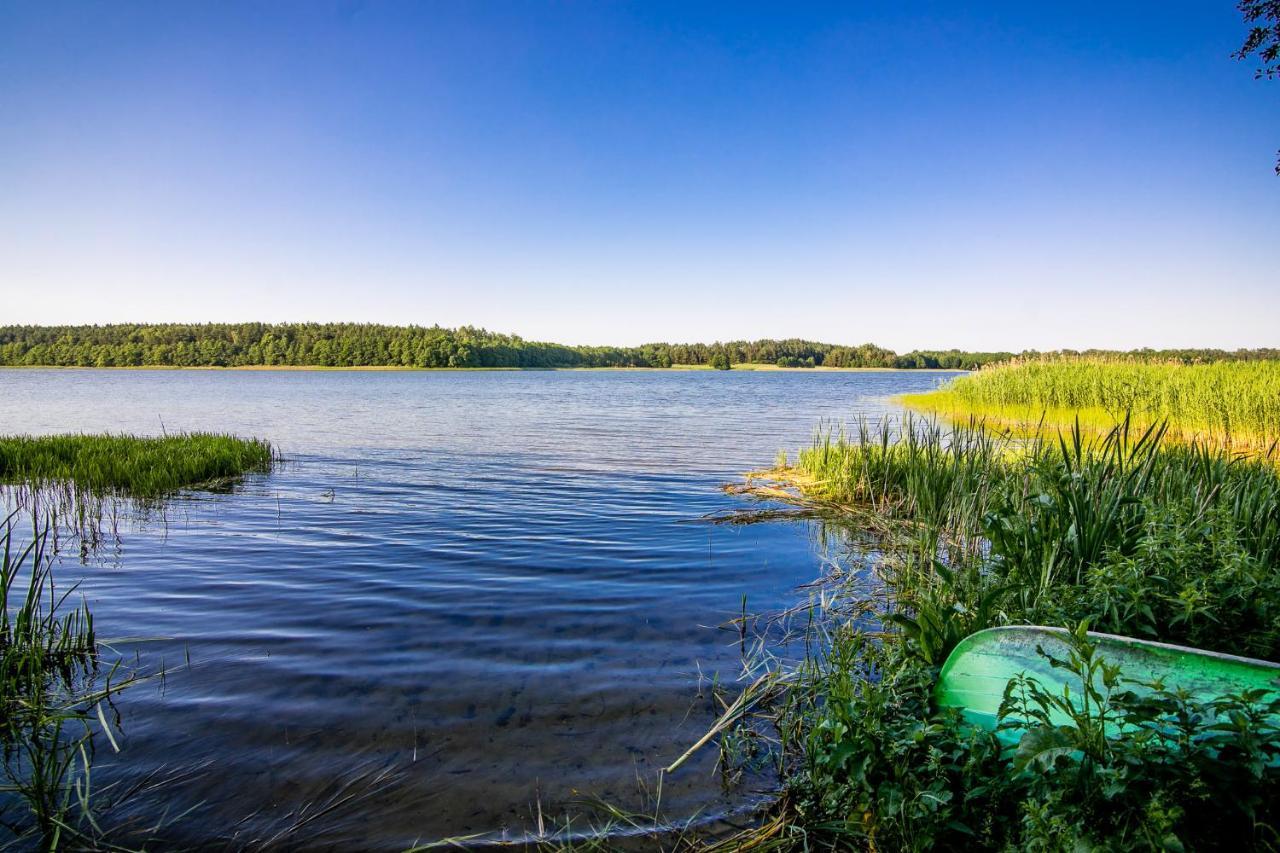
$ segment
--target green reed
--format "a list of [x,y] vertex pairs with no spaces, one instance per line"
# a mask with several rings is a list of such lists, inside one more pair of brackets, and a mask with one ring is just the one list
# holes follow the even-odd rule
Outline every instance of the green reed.
[[1163,425],[1134,429],[1126,420],[1100,437],[1078,426],[1057,435],[1022,439],[976,422],[950,430],[909,418],[901,424],[850,436],[825,434],[798,455],[797,467],[811,496],[834,503],[871,505],[879,515],[900,525],[916,547],[897,550],[892,589],[905,610],[921,607],[928,597],[956,598],[966,612],[975,612],[989,589],[1000,588],[1001,609],[1009,620],[1066,624],[1087,618],[1100,629],[1280,659],[1280,478],[1273,455],[1246,459],[1205,444],[1168,443]]
[[[769,657],[748,662],[754,715],[730,724],[739,739],[770,729],[785,787],[776,808],[741,843],[760,849],[1191,849],[1213,844],[1274,850],[1280,808],[1280,731],[1267,722],[1277,697],[1229,696],[1202,707],[1166,684],[1146,703],[1106,706],[1135,724],[1142,736],[1099,740],[1099,721],[1079,718],[1066,728],[1029,723],[1026,744],[1054,744],[1059,750],[1011,757],[991,734],[966,728],[930,702],[938,668],[961,638],[1002,623],[1071,626],[1080,644],[1079,667],[1094,666],[1082,627],[1280,661],[1280,474],[1274,454],[1239,455],[1211,442],[1170,442],[1163,422],[1140,426],[1122,415],[1117,425],[1101,433],[1081,426],[1019,435],[971,420],[952,429],[915,419],[820,434],[789,468],[775,472],[832,515],[877,534],[880,591],[869,594],[866,580],[836,579],[814,598],[800,661]],[[1013,686],[1032,701],[1057,702],[1031,683]],[[1231,731],[1213,723],[1221,711],[1230,719]]]
[[158,497],[183,488],[225,480],[249,472],[270,470],[277,456],[267,441],[207,433],[185,433],[158,437],[100,434],[76,434],[41,436],[0,436],[0,482],[30,484],[64,482],[101,493],[120,494],[141,498]]
[[270,471],[279,458],[268,441],[205,433],[184,433],[157,437],[79,434],[40,436],[0,436],[0,495],[12,506],[27,507],[56,519],[55,533],[64,528],[80,535],[84,547],[93,547],[117,526],[120,509],[146,514],[164,509],[168,498],[184,488],[218,489],[231,485],[246,473]]
[[0,527],[0,751],[3,756],[0,784],[0,834],[1,847],[10,844],[47,850],[91,846],[100,829],[95,823],[90,784],[94,726],[98,726],[114,748],[115,740],[101,705],[133,681],[130,675],[112,682],[116,667],[104,675],[99,670],[99,648],[92,615],[85,603],[74,601],[75,587],[59,588],[53,577],[48,528],[37,525],[29,541],[19,544],[12,514]]
[[[269,471],[279,459],[268,441],[204,433],[157,436],[104,435],[0,436],[0,496],[15,509],[0,529],[0,596],[4,607],[0,630],[0,751],[3,755],[3,777],[0,781],[0,844],[43,849],[108,847],[100,817],[115,796],[90,786],[95,743],[103,737],[115,749],[114,727],[105,709],[114,694],[138,680],[132,673],[118,675],[119,663],[102,671],[93,617],[86,604],[72,600],[76,588],[56,586],[52,570],[59,529],[69,528],[80,536],[82,549],[98,544],[104,517],[113,523],[121,505],[145,513],[164,506],[166,498],[185,488],[219,488],[247,473]],[[33,536],[20,547],[13,523],[20,509],[33,519]],[[140,788],[114,792],[131,798]]]
[[1173,436],[1211,440],[1229,447],[1248,447],[1265,450],[1280,437],[1280,361],[1222,362],[1205,364],[1151,363],[1119,358],[1053,358],[1000,364],[953,380],[936,392],[905,397],[911,406],[954,416],[981,415],[993,420],[1033,425],[1043,418],[1062,427],[1077,419],[1087,426],[1110,427],[1126,417],[1145,426],[1164,422]]
[[3,608],[0,618],[0,705],[5,711],[0,725],[9,726],[20,717],[19,706],[25,698],[44,689],[50,679],[56,676],[66,683],[88,663],[96,647],[92,615],[83,604],[68,609],[67,604],[74,588],[57,592],[53,582],[50,559],[46,551],[47,535],[38,532],[29,543],[15,549],[11,516],[0,531],[0,604]]

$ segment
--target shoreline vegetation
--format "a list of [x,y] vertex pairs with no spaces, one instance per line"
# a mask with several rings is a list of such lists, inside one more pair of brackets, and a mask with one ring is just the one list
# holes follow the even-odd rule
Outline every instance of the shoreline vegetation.
[[74,434],[35,436],[0,436],[0,484],[37,490],[72,489],[102,497],[126,497],[140,501],[157,500],[184,488],[217,485],[251,472],[269,472],[278,460],[278,454],[268,441],[219,434],[194,432],[151,437],[122,434]]
[[[55,585],[53,573],[60,523],[71,517],[81,538],[94,540],[105,500],[125,499],[145,511],[183,488],[218,488],[249,472],[269,471],[280,459],[268,441],[206,433],[187,433],[155,437],[79,434],[36,436],[0,436],[0,490],[13,506],[0,524],[0,834],[0,846],[39,849],[116,849],[111,814],[141,796],[158,794],[165,774],[127,786],[92,784],[94,755],[106,747],[118,753],[120,722],[111,705],[112,697],[138,682],[164,674],[139,675],[140,659],[126,667],[124,651],[98,638],[89,604],[77,595],[77,585]],[[29,511],[33,531],[25,541],[17,533],[18,516]],[[157,805],[158,822],[143,835],[159,832],[171,818]],[[137,832],[122,823],[122,834]]]
[[[0,367],[127,367],[510,368],[667,368],[729,364],[795,369],[831,368],[972,369],[1018,357],[1036,357],[1039,353],[969,352],[958,350],[917,350],[902,354],[870,343],[852,346],[793,339],[694,343],[652,343],[631,347],[566,345],[534,341],[472,327],[453,328],[342,323],[305,323],[177,324],[170,323],[75,326],[0,326]],[[1138,350],[1126,355],[1144,361],[1210,362],[1280,358],[1280,350],[1203,350]]]
[[[1132,684],[1089,642],[1089,630],[1280,661],[1280,473],[1274,453],[1245,457],[1213,442],[1170,443],[1164,423],[1140,428],[1126,418],[1107,432],[1042,429],[1031,438],[975,420],[951,428],[909,415],[902,421],[819,435],[811,446],[727,490],[795,504],[860,533],[854,561],[865,570],[832,576],[800,618],[805,651],[799,660],[766,657],[748,663],[751,684],[716,725],[725,762],[763,754],[777,766],[784,787],[776,806],[739,842],[757,849],[1108,849],[1275,849],[1280,811],[1280,693],[1266,691],[1198,700],[1174,683]],[[964,726],[956,709],[936,707],[932,698],[940,667],[959,640],[985,627],[1052,625],[1071,630],[1070,655],[1054,663],[1075,686],[1057,695],[1027,676],[1009,681],[1000,715],[1008,746],[995,734]]]
[[[624,366],[580,367],[422,367],[387,365],[361,366],[285,365],[249,365],[227,366],[207,365],[185,366],[162,365],[110,366],[103,367],[76,365],[25,365],[0,365],[0,369],[13,370],[57,370],[61,371],[96,370],[142,371],[211,371],[246,372],[477,372],[707,372],[719,369],[709,364],[674,364],[668,367]],[[822,365],[811,367],[791,367],[773,363],[731,363],[728,369],[744,372],[836,373],[893,372],[909,368],[886,367],[837,367]],[[910,368],[915,373],[952,372],[961,368]]]
[[87,603],[73,599],[74,588],[56,588],[53,577],[49,527],[37,520],[32,538],[23,542],[15,533],[15,517],[11,514],[0,523],[0,732],[0,830],[0,846],[50,850],[63,848],[96,849],[103,806],[110,802],[110,794],[90,785],[95,729],[116,749],[115,726],[103,710],[113,696],[138,681],[138,675],[122,669],[119,661],[107,666]]
[[933,392],[905,395],[899,399],[907,407],[961,424],[974,418],[1029,434],[1045,429],[1052,431],[1077,424],[1101,434],[1126,421],[1133,430],[1161,425],[1167,439],[1185,443],[1194,442],[1240,451],[1269,453],[1280,438],[1280,361],[1270,360],[1203,363],[1147,363],[1123,358],[1059,358],[1019,360],[989,366],[971,374],[958,377]]

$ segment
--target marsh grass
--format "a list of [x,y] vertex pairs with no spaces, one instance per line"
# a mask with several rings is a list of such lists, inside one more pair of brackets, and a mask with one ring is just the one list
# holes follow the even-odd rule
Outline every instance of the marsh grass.
[[3,754],[3,779],[0,783],[0,829],[9,834],[9,844],[50,850],[62,847],[94,847],[102,832],[95,819],[91,773],[95,727],[114,749],[117,742],[104,707],[114,695],[135,681],[131,674],[120,674],[118,664],[102,670],[93,619],[85,603],[75,599],[75,586],[59,588],[53,577],[48,528],[36,527],[27,543],[19,543],[12,514],[0,530],[0,602],[0,750]]
[[757,849],[1188,849],[1225,844],[1245,849],[1275,849],[1280,839],[1272,828],[1280,819],[1280,731],[1273,725],[1277,696],[1234,696],[1199,705],[1172,685],[1156,685],[1149,701],[1135,704],[1119,695],[1123,673],[1110,673],[1118,692],[1097,708],[1129,720],[1136,735],[1099,739],[1105,720],[1077,714],[1066,728],[1037,721],[1035,710],[1065,700],[1024,681],[1011,687],[1008,724],[1022,726],[1021,756],[1013,756],[992,734],[961,727],[955,715],[931,706],[938,668],[960,638],[1002,623],[1072,627],[1079,645],[1063,666],[1087,680],[1106,663],[1092,656],[1083,628],[1280,660],[1280,475],[1274,455],[1232,453],[1216,442],[1170,442],[1166,426],[1123,419],[1101,434],[1080,425],[1026,436],[971,420],[952,429],[914,418],[841,432],[826,430],[771,476],[800,502],[844,513],[849,523],[874,532],[882,554],[873,562],[880,593],[840,576],[812,589],[807,618],[792,612],[806,633],[802,656],[788,659],[754,645],[742,678],[750,685],[730,711],[750,703],[750,715],[727,713],[717,728],[725,755],[741,752],[743,738],[774,751],[784,785],[780,800],[750,836]]
[[1274,454],[1247,458],[1210,445],[1169,443],[1162,424],[1138,429],[1126,420],[1100,437],[1077,425],[1056,435],[1023,439],[977,422],[948,430],[933,422],[911,419],[848,437],[828,432],[799,454],[796,466],[807,493],[819,499],[867,506],[901,531],[892,548],[890,585],[905,610],[928,610],[932,596],[963,601],[965,613],[946,618],[964,621],[986,611],[979,604],[997,589],[1000,614],[1019,621],[1066,625],[1088,618],[1098,629],[1280,660],[1280,478]]
[[0,482],[36,485],[64,483],[99,494],[125,495],[138,499],[160,498],[183,488],[219,483],[248,473],[269,471],[277,459],[270,442],[209,433],[186,433],[159,437],[100,434],[77,434],[42,436],[0,436]]
[[960,421],[976,416],[1028,432],[1042,427],[1067,428],[1076,422],[1102,435],[1126,419],[1136,428],[1162,424],[1170,440],[1266,453],[1280,437],[1280,361],[1220,362],[1206,364],[1152,363],[1120,358],[1048,358],[995,365],[951,381],[935,392],[903,396],[903,401],[910,407]]
[[52,677],[69,684],[77,671],[89,665],[97,646],[92,615],[82,602],[67,608],[75,587],[58,592],[54,584],[49,556],[45,552],[47,534],[38,531],[25,546],[14,546],[13,520],[10,516],[0,532],[0,604],[4,610],[0,617],[0,700],[5,701],[5,723],[11,723],[16,716],[9,704],[44,686]]
[[222,490],[232,488],[244,474],[271,471],[280,459],[270,442],[209,433],[185,433],[156,437],[124,435],[73,434],[42,436],[0,436],[0,500],[12,507],[28,509],[34,518],[49,519],[55,542],[64,530],[79,538],[82,550],[92,550],[116,532],[122,515],[150,516],[163,513],[173,495],[184,489]]

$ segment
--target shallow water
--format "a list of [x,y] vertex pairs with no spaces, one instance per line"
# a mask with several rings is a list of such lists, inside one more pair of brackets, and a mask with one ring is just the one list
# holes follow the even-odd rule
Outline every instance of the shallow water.
[[[194,494],[175,501],[164,518],[122,528],[119,541],[81,565],[69,556],[58,569],[61,582],[81,578],[101,636],[151,638],[119,645],[122,654],[166,675],[119,698],[122,754],[98,753],[95,784],[197,768],[131,806],[137,818],[184,814],[166,830],[167,842],[203,846],[258,846],[281,833],[286,846],[385,849],[473,832],[519,837],[544,812],[549,823],[587,795],[640,806],[639,787],[701,735],[715,716],[708,683],[739,675],[738,634],[724,624],[742,610],[769,611],[803,600],[797,587],[820,576],[823,548],[810,521],[715,527],[697,519],[745,505],[719,487],[809,441],[817,424],[897,413],[890,396],[930,388],[949,374],[923,372],[229,372],[0,370],[0,433],[226,431],[271,439],[288,461],[271,475],[249,477],[233,494]],[[661,810],[672,818],[713,817],[749,807],[757,794],[750,785],[723,791],[710,749],[664,781]]]

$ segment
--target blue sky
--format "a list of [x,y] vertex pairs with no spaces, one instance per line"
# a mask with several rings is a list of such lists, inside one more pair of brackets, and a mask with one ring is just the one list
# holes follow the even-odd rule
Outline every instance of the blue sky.
[[130,321],[341,320],[483,326],[535,338],[585,344],[794,336],[905,349],[1280,345],[1280,180],[1271,173],[1280,139],[1280,82],[1253,81],[1252,66],[1229,59],[1245,33],[1233,3],[668,3],[488,2],[0,3],[0,323],[80,323]]

